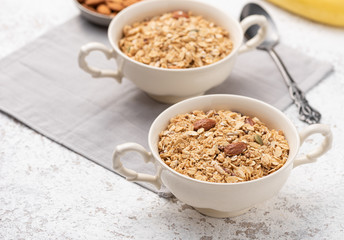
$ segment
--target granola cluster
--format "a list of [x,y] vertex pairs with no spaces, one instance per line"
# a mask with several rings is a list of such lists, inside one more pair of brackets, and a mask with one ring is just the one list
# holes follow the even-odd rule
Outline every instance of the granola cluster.
[[125,26],[123,29],[123,36],[119,43],[120,50],[131,58],[142,63],[157,67],[177,69],[199,67],[211,64],[218,61],[226,56],[232,51],[233,45],[228,32],[224,29],[205,19],[201,16],[195,16],[190,12],[177,11],[166,13],[160,16],[156,16],[151,19]]
[[167,129],[161,132],[159,136],[158,148],[161,159],[171,168],[180,173],[199,180],[220,183],[233,183],[253,180],[267,175],[276,171],[283,166],[287,160],[289,152],[289,146],[282,131],[278,131],[273,129],[269,130],[257,117],[250,118],[239,113],[226,110],[217,111],[213,110],[205,112],[197,110],[190,113],[182,114],[171,119]]

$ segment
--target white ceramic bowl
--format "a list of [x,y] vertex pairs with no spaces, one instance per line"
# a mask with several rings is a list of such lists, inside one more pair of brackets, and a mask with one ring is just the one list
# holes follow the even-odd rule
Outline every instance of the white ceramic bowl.
[[[320,124],[310,125],[302,131],[298,133],[295,127],[289,119],[279,110],[261,101],[246,97],[233,95],[222,95],[208,95],[185,100],[170,107],[160,114],[151,125],[148,137],[150,152],[148,152],[140,145],[133,143],[127,143],[116,147],[113,158],[113,168],[119,173],[125,176],[131,181],[144,181],[153,184],[158,188],[163,184],[180,200],[192,206],[205,215],[216,217],[232,217],[243,213],[255,205],[276,195],[288,178],[292,169],[297,166],[303,164],[313,162],[320,156],[330,149],[332,142],[332,133],[328,126]],[[283,131],[289,144],[290,150],[288,159],[284,166],[275,172],[267,176],[251,181],[236,183],[214,183],[197,180],[178,173],[165,164],[159,156],[158,147],[159,133],[166,129],[170,119],[178,114],[186,113],[195,110],[202,110],[207,111],[212,109],[219,110],[228,110],[237,111],[245,115],[257,117],[269,127]],[[147,163],[149,161],[156,165],[157,171],[156,176],[139,173],[124,167],[119,158],[128,151],[135,151],[141,153]],[[297,156],[299,148],[306,138],[314,133],[321,133],[325,138],[319,147],[306,155],[301,156]]]
[[[111,50],[99,43],[90,43],[81,47],[79,58],[79,66],[94,77],[114,77],[120,84],[123,76],[130,80],[139,88],[147,93],[153,98],[159,101],[167,103],[174,103],[193,96],[202,95],[205,91],[222,83],[228,77],[232,70],[237,56],[240,53],[253,49],[263,41],[265,36],[267,23],[264,17],[255,15],[247,17],[240,23],[234,18],[211,5],[193,0],[150,0],[137,3],[123,10],[112,20],[108,29],[108,39],[111,45]],[[192,11],[195,15],[202,15],[207,19],[211,20],[228,31],[233,42],[233,51],[223,59],[215,63],[203,67],[184,69],[170,69],[154,67],[141,63],[130,58],[119,49],[118,43],[122,36],[122,29],[126,25],[168,12],[176,10]],[[111,70],[102,70],[89,66],[85,59],[91,51],[101,51],[106,55],[108,59],[113,58],[117,61],[117,71]],[[257,24],[261,27],[258,33],[254,38],[247,42],[243,43],[243,33],[251,26]]]

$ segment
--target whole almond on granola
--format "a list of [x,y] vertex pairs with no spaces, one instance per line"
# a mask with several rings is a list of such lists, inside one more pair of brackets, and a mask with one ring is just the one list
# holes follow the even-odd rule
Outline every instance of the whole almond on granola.
[[205,131],[207,131],[212,128],[216,125],[216,121],[212,119],[203,119],[199,120],[198,119],[195,123],[194,121],[193,127],[194,125],[194,130],[196,131],[201,128],[204,128]]
[[238,155],[244,152],[247,148],[247,144],[243,142],[236,142],[238,143],[234,143],[227,145],[224,149],[224,151],[227,156],[231,156]]

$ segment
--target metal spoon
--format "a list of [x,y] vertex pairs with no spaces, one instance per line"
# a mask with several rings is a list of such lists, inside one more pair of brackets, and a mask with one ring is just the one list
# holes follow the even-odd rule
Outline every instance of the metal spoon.
[[[250,15],[256,15],[256,14],[265,16],[267,19],[269,24],[267,33],[266,38],[257,48],[268,52],[274,61],[282,75],[289,90],[290,95],[298,109],[299,113],[299,119],[309,124],[319,123],[321,116],[319,112],[311,107],[306,99],[304,94],[299,88],[296,83],[291,76],[280,58],[274,49],[274,48],[279,42],[279,37],[278,32],[276,26],[271,17],[262,7],[255,3],[248,3],[243,9],[241,14],[240,19],[241,20]],[[246,31],[245,36],[248,40],[255,36],[259,28],[256,25],[251,27]]]

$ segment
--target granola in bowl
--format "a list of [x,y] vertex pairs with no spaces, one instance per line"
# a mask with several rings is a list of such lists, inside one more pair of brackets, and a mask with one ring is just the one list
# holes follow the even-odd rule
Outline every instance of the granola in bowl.
[[213,22],[191,12],[178,11],[170,12],[130,25],[123,26],[123,36],[118,43],[121,51],[131,58],[137,61],[151,66],[165,68],[176,69],[180,69],[200,67],[214,63],[222,59],[231,53],[233,48],[233,44],[227,31]]
[[260,178],[276,171],[281,168],[288,159],[289,151],[289,145],[282,132],[274,129],[270,129],[256,117],[245,116],[239,113],[226,110],[221,110],[217,111],[213,110],[206,112],[196,110],[190,113],[181,114],[171,119],[167,129],[161,132],[159,136],[158,148],[161,159],[172,169],[182,174],[198,180],[219,183],[232,183],[248,181]]

